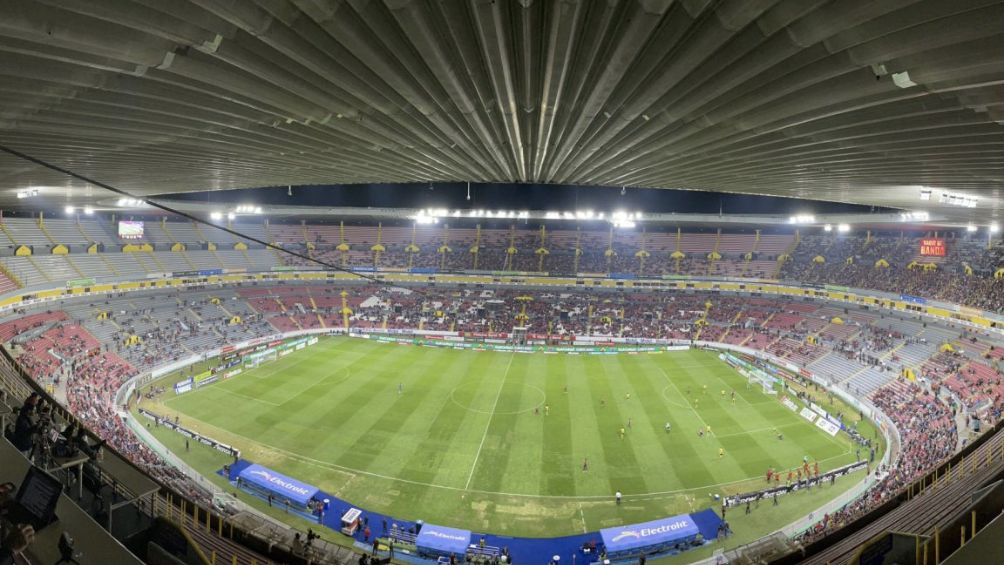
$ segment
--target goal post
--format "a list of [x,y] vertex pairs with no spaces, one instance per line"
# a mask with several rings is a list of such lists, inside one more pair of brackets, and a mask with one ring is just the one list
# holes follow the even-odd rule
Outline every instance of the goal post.
[[527,337],[528,333],[528,328],[523,326],[513,327],[510,336],[510,343],[514,345],[522,345],[526,344]]
[[748,373],[747,375],[750,387],[754,387],[758,386],[762,388],[763,393],[767,395],[777,395],[778,391],[774,387],[774,382],[771,380],[765,379],[760,376],[753,373]]
[[771,395],[777,395],[778,393],[774,386],[779,380],[752,364],[738,358],[729,352],[723,351],[719,353],[719,358],[735,369],[739,374],[747,379],[747,389],[749,390],[756,386],[761,388],[764,394]]

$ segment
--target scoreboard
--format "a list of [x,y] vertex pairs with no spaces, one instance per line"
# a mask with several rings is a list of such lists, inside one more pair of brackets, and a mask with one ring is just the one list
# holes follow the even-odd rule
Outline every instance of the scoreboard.
[[920,255],[925,256],[944,257],[946,254],[945,240],[938,238],[923,238],[920,243]]

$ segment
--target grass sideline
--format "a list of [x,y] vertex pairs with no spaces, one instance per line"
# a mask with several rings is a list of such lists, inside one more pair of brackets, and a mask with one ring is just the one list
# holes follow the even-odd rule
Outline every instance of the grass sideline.
[[[766,467],[793,468],[806,454],[825,470],[853,461],[851,443],[844,437],[831,438],[754,387],[747,389],[745,380],[712,353],[700,351],[611,356],[519,354],[397,346],[347,338],[329,338],[314,346],[226,381],[177,397],[170,392],[143,405],[165,415],[179,415],[185,425],[242,449],[247,458],[315,484],[362,507],[404,517],[506,535],[549,536],[581,532],[701,509],[713,504],[710,493],[726,494],[762,487]],[[773,531],[845,491],[861,478],[861,473],[839,480],[836,486],[786,497],[780,507],[757,511],[750,518],[733,511],[728,517],[737,535],[729,540],[730,547]],[[209,474],[226,462],[226,457],[198,444],[189,453],[163,429],[155,435],[202,473]],[[611,503],[615,490],[625,493],[625,503],[618,507]],[[697,428],[712,427],[712,436],[699,438]],[[160,387],[180,378],[175,374],[155,384]],[[623,441],[617,433],[633,421]],[[784,432],[785,440],[776,440],[775,428]],[[862,433],[872,433],[869,423],[862,423]],[[672,424],[672,433],[662,429],[666,420]],[[589,471],[581,470],[588,457]]]

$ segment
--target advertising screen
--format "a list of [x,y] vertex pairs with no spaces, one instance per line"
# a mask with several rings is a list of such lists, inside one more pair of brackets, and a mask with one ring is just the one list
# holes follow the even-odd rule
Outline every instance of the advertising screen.
[[140,221],[120,221],[118,224],[118,234],[121,239],[138,239],[143,237],[144,233],[144,222]]
[[920,255],[925,256],[931,256],[942,257],[946,255],[945,239],[925,238],[921,240],[920,247]]

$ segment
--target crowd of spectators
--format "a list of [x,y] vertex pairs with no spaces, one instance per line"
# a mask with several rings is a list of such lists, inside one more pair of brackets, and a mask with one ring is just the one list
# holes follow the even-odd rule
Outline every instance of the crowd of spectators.
[[[388,269],[416,269],[542,272],[553,274],[616,274],[634,276],[691,275],[734,276],[769,278],[776,273],[778,256],[793,242],[793,233],[764,235],[759,240],[753,231],[719,236],[713,231],[695,232],[655,231],[648,233],[631,230],[601,231],[560,229],[542,234],[539,229],[484,229],[481,233],[468,229],[423,234],[417,244],[412,244],[413,234],[407,230],[379,232],[375,227],[355,227],[345,244],[328,227],[307,225],[300,230],[284,230],[280,238],[283,246],[336,266]],[[288,265],[311,266],[317,265],[294,255],[284,258]],[[381,250],[373,250],[378,243]],[[683,255],[674,257],[676,251]]]
[[[776,298],[726,296],[700,292],[686,293],[532,291],[512,288],[424,288],[419,291],[375,285],[287,285],[246,287],[224,292],[152,297],[90,304],[111,313],[108,320],[81,320],[81,313],[47,312],[45,319],[0,323],[0,333],[11,336],[24,366],[38,378],[65,378],[66,404],[97,434],[157,478],[192,496],[203,497],[207,494],[159,458],[133,435],[114,408],[114,393],[136,372],[252,335],[265,335],[302,328],[339,327],[347,316],[351,327],[444,330],[481,333],[507,333],[524,326],[530,334],[727,341],[766,351],[804,366],[833,349],[852,360],[864,363],[863,354],[877,356],[918,338],[868,324],[868,320],[833,323],[834,308]],[[953,452],[957,432],[950,408],[922,387],[898,379],[874,393],[871,400],[892,418],[902,434],[902,457],[889,468],[880,470],[883,479],[864,498],[825,518],[806,539],[815,537],[843,524],[892,496],[901,488]],[[954,364],[931,365],[922,380],[964,396],[968,390],[987,396],[994,407],[1002,405],[1004,379],[991,365],[992,374],[976,368],[970,357],[940,355],[934,358],[954,360]],[[138,344],[126,345],[129,335],[141,336]]]
[[[780,275],[784,279],[808,283],[837,285],[869,289],[930,299],[936,299],[992,311],[1000,311],[1004,306],[1004,280],[994,277],[998,268],[1004,266],[1004,250],[999,243],[987,250],[987,241],[954,237],[946,239],[946,257],[920,256],[921,238],[890,235],[868,236],[829,236],[807,236],[802,238],[791,259],[785,263]],[[876,266],[883,259],[889,266]],[[923,264],[935,265],[925,270]],[[817,256],[823,258],[822,263],[816,261]]]
[[[606,231],[556,232],[542,240],[538,230],[518,230],[511,240],[508,230],[485,230],[476,246],[474,230],[459,230],[446,246],[429,243],[412,248],[408,237],[381,240],[384,251],[372,252],[378,230],[361,228],[348,251],[340,251],[334,238],[313,237],[311,256],[339,266],[372,268],[544,272],[563,275],[580,273],[654,277],[673,275],[778,278],[816,284],[833,284],[943,300],[993,311],[1004,308],[1004,281],[992,276],[1004,263],[1004,248],[997,244],[988,249],[985,240],[942,233],[947,249],[946,257],[927,257],[919,255],[921,236],[886,233],[871,235],[802,235],[798,244],[789,246],[794,234],[764,235],[758,242],[754,234],[683,233],[679,242],[673,232],[614,231],[612,239]],[[308,252],[302,236],[299,241],[283,242],[290,248]],[[289,265],[312,266],[309,262],[293,256],[285,258]],[[795,249],[787,261],[777,261],[790,247]],[[931,271],[913,263],[937,265]],[[875,267],[881,259],[889,266]],[[537,249],[547,249],[547,254],[538,254]],[[774,237],[774,244],[761,243]],[[308,236],[313,228],[306,225]],[[672,255],[680,250],[682,257]]]
[[869,468],[868,472],[880,477],[877,483],[862,496],[831,514],[824,515],[822,519],[812,525],[799,537],[799,541],[807,545],[846,525],[899,494],[905,486],[914,482],[953,454],[957,444],[957,428],[951,410],[930,391],[916,385],[899,381],[897,385],[883,388],[872,395],[872,402],[891,418],[899,431],[902,444],[900,457],[886,468]]

